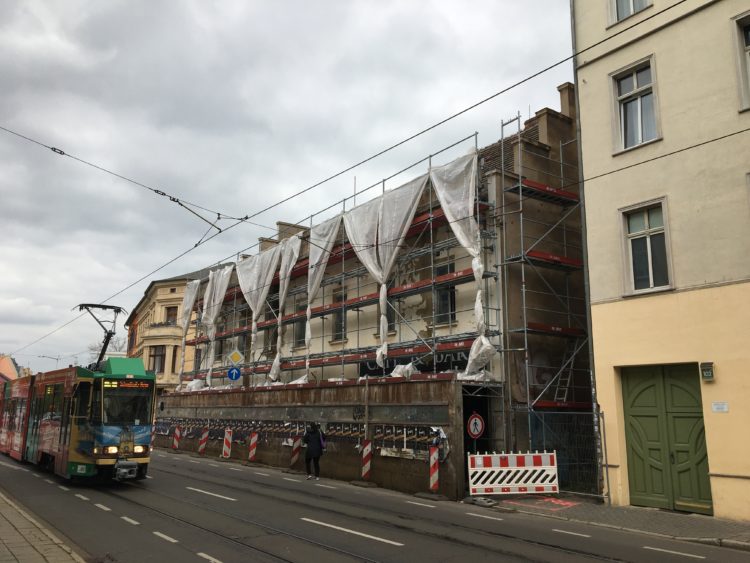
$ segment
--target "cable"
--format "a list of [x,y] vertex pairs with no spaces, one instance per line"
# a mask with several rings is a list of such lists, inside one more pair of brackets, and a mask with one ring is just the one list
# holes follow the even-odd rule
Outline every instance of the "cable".
[[[152,271],[106,299],[105,303],[164,268],[178,260],[196,248],[240,224],[305,193],[362,165],[462,115],[507,92],[616,37],[686,2],[688,0],[679,0],[673,4],[642,19],[625,28],[606,37],[530,75],[414,134],[352,165],[257,212],[244,216],[228,227],[202,239],[192,247]],[[50,150],[61,156],[67,156],[88,165],[161,195],[176,203],[181,202],[205,210],[206,209],[186,201],[180,200],[166,193],[129,178],[110,171],[105,168],[68,154],[60,149],[53,147],[4,127],[0,126],[2,130]],[[77,317],[31,343],[17,350],[21,351],[49,336],[75,321]]]

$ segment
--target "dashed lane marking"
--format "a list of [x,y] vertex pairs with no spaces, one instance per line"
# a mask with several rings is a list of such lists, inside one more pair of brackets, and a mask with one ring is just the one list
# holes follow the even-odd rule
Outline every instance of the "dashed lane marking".
[[133,525],[139,525],[141,524],[137,521],[126,516],[121,516],[121,519]]
[[404,546],[404,544],[364,533],[323,522],[303,517],[301,520],[318,525],[323,526],[340,531],[369,539],[396,546]]
[[220,560],[213,557],[207,554],[200,552],[197,553],[198,556],[207,560],[212,563],[222,563]]
[[424,503],[422,503],[411,501],[405,501],[406,503],[424,507],[434,508],[437,506]]
[[110,511],[112,510],[108,507],[104,505],[100,504],[95,504],[93,505],[104,511]]
[[336,489],[338,488],[333,486],[322,484],[316,484],[316,486],[331,489]]
[[283,478],[283,479],[288,481],[295,482],[301,482],[300,480],[286,477]]
[[473,513],[465,513],[470,516],[482,518],[490,520],[499,521],[503,521],[503,518],[495,517],[481,514]]
[[200,464],[200,462],[195,460],[189,460],[189,463],[196,464]]
[[230,470],[237,471],[242,471],[242,469],[233,467],[229,467]]
[[153,534],[163,539],[172,543],[178,543],[178,540],[175,539],[160,532],[154,530]]
[[586,534],[569,531],[558,529],[552,529],[552,531],[565,534],[582,537],[588,538],[592,537],[590,535]]
[[52,480],[48,479],[44,479],[45,482],[50,484],[54,484],[54,482]]
[[67,487],[60,485],[59,484],[58,488],[64,491],[68,491],[71,490]]
[[153,477],[148,475],[145,477],[148,479],[153,479]]
[[186,489],[190,490],[204,494],[232,501],[237,501],[237,499],[225,496],[207,491],[191,487],[186,487]]
[[89,500],[89,498],[81,494],[75,494],[76,497],[82,500],[87,501]]
[[259,472],[254,472],[254,474],[264,476],[270,476],[270,474]]
[[211,463],[209,463],[209,466],[214,467],[219,467],[219,465]]
[[661,552],[666,553],[687,557],[699,559],[705,559],[705,557],[703,556],[670,550],[653,547],[647,546],[643,546],[643,549]]

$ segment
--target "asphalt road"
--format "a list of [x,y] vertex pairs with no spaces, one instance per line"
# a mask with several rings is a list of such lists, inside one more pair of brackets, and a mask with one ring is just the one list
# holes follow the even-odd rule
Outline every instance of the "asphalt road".
[[605,528],[451,502],[436,502],[381,489],[363,488],[332,480],[309,481],[297,473],[156,450],[146,481],[96,486],[68,482],[0,455],[0,487],[61,535],[86,559],[98,562],[270,562],[287,561],[313,563],[364,561],[393,562],[454,562],[541,561],[558,562],[604,560],[642,562],[747,561],[747,554],[721,548],[680,542]]

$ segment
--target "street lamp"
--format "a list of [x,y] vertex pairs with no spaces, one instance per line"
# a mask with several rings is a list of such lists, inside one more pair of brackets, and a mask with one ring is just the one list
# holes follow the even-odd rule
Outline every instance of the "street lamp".
[[45,358],[52,359],[56,361],[56,365],[55,369],[57,369],[58,365],[58,363],[61,358],[60,356],[54,357],[46,355],[37,355],[37,357],[41,358]]

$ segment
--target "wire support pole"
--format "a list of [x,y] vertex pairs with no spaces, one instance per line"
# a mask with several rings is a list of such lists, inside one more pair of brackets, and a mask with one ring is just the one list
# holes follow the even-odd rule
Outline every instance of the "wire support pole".
[[[437,292],[435,284],[434,235],[434,227],[433,194],[434,188],[430,180],[429,199],[429,215],[428,219],[429,225],[430,258],[431,288],[432,303],[431,304],[431,328],[432,342],[434,343],[436,339],[436,308]],[[433,372],[436,368],[436,352],[435,347],[432,347],[432,360]],[[432,166],[432,155],[428,156],[428,179]]]

